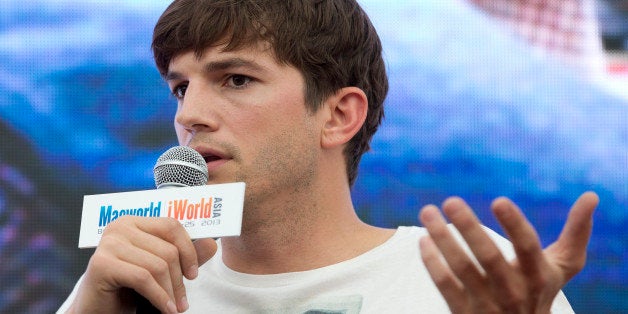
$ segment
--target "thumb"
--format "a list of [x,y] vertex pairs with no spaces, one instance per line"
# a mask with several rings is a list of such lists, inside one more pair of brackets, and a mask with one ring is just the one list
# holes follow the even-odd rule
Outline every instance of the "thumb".
[[217,244],[215,240],[211,238],[207,238],[205,239],[199,239],[194,241],[193,243],[195,247],[197,255],[198,265],[201,266],[216,254],[217,248]]
[[569,279],[583,268],[586,260],[586,250],[592,231],[592,215],[599,202],[599,198],[594,192],[587,192],[580,196],[570,210],[567,220],[558,240],[547,248],[546,251],[552,260],[564,270],[567,278]]

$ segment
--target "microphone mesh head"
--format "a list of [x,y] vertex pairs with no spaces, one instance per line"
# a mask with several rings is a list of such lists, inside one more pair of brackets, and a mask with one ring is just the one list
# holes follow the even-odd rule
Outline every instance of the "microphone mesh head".
[[199,186],[207,184],[208,176],[207,167],[204,158],[198,152],[191,148],[186,146],[176,146],[169,149],[159,157],[153,169],[155,182],[157,188],[171,186]]

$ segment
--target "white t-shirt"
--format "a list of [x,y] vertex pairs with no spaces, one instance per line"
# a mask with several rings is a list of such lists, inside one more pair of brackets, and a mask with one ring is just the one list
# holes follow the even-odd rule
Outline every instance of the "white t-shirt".
[[[220,246],[215,256],[199,268],[199,276],[194,280],[185,282],[188,301],[190,305],[189,313],[445,313],[449,312],[448,306],[431,279],[420,257],[418,241],[420,237],[426,234],[426,229],[418,227],[400,227],[391,238],[379,246],[357,257],[340,263],[308,271],[268,275],[253,275],[235,272],[227,267],[222,261],[222,254]],[[485,229],[502,250],[507,258],[512,258],[514,254],[510,243],[489,229]],[[562,292],[555,299],[552,309],[552,313],[574,313]],[[59,311],[63,312],[68,307],[77,292],[73,292]]]

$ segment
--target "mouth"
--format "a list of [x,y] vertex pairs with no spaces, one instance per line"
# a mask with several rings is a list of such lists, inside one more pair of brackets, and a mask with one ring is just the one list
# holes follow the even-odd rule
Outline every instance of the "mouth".
[[199,146],[195,147],[191,147],[196,150],[203,158],[207,166],[209,173],[216,171],[224,164],[230,159],[226,154],[212,148]]
[[204,159],[206,163],[208,163],[224,159],[219,156],[215,155],[208,154],[210,155],[203,155],[203,159]]
[[219,156],[213,155],[203,155],[203,159],[204,159],[206,164],[209,164],[218,161],[223,160],[225,159]]

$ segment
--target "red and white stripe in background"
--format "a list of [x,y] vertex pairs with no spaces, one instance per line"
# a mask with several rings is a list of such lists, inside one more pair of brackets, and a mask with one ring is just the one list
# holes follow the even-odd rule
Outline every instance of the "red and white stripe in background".
[[515,34],[528,42],[539,52],[556,58],[562,62],[578,67],[587,73],[595,76],[606,73],[606,61],[595,13],[594,0],[467,0],[494,18],[502,22]]

